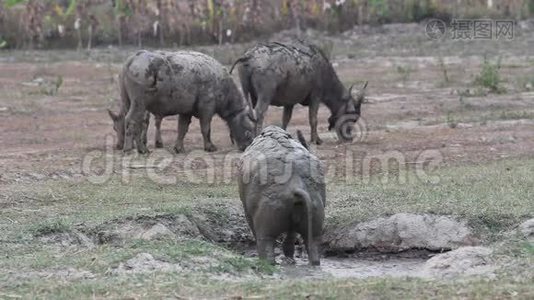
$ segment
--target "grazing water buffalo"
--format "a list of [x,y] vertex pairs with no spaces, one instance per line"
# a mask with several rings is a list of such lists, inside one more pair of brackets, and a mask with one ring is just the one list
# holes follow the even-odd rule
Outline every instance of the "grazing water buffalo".
[[318,47],[300,40],[286,43],[273,42],[265,44],[260,44],[249,50],[235,62],[230,71],[237,65],[240,79],[245,96],[251,99],[256,111],[256,115],[258,119],[256,134],[262,129],[264,115],[269,105],[280,106],[284,107],[282,126],[285,130],[291,118],[293,108],[295,104],[301,104],[309,107],[309,120],[311,128],[311,143],[322,144],[317,132],[317,114],[321,101],[332,111],[329,120],[329,131],[337,126],[337,122],[343,115],[351,115],[351,121],[356,122],[360,115],[360,110],[364,97],[365,84],[364,88],[352,96],[352,86],[348,91],[342,84],[328,59]]
[[293,260],[296,232],[305,239],[310,265],[320,265],[319,246],[321,239],[324,219],[325,195],[325,187],[323,171],[319,160],[307,150],[304,139],[299,132],[298,136],[304,145],[295,140],[284,130],[275,126],[268,126],[262,132],[243,153],[240,160],[238,181],[240,197],[243,204],[247,221],[256,239],[259,257],[274,264],[274,243],[279,235],[286,233],[283,248],[284,255],[289,259]]
[[117,147],[127,152],[133,149],[135,140],[138,152],[143,153],[149,152],[146,145],[146,131],[149,119],[148,111],[156,116],[157,137],[161,140],[159,129],[162,117],[179,114],[178,129],[178,137],[174,148],[178,153],[184,150],[183,141],[193,115],[199,119],[204,142],[204,150],[210,151],[217,151],[210,138],[211,120],[214,114],[218,114],[229,126],[231,135],[241,150],[250,144],[254,136],[254,129],[255,123],[253,111],[243,98],[234,82],[224,67],[214,59],[204,54],[191,51],[168,52],[160,51],[140,51],[128,58],[124,66],[120,77],[121,93],[121,105],[119,114],[109,112],[114,124],[114,128],[118,135]]

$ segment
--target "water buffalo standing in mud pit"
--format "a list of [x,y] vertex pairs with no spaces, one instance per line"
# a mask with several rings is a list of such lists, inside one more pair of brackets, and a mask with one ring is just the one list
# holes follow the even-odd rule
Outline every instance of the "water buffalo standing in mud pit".
[[119,114],[110,112],[118,138],[117,148],[121,149],[125,152],[132,150],[135,142],[139,153],[147,153],[146,138],[146,131],[148,127],[149,112],[155,115],[158,129],[163,117],[178,114],[178,137],[174,148],[176,152],[184,152],[183,141],[193,115],[199,119],[204,142],[204,149],[209,152],[217,150],[210,139],[211,125],[211,120],[214,114],[218,114],[229,126],[231,135],[241,150],[250,144],[254,136],[255,120],[253,111],[240,93],[233,80],[223,66],[213,58],[201,53],[190,51],[167,52],[161,51],[140,51],[127,59],[120,76],[121,94],[121,105]]
[[340,118],[356,122],[360,115],[366,85],[353,96],[352,87],[347,90],[342,84],[325,54],[317,46],[298,40],[285,43],[273,42],[265,44],[260,44],[246,51],[244,55],[235,62],[230,71],[237,65],[240,79],[245,96],[250,99],[255,107],[256,115],[258,119],[256,133],[261,130],[265,113],[269,105],[280,106],[284,107],[282,126],[285,130],[291,118],[293,108],[295,104],[301,104],[309,107],[309,120],[311,128],[311,143],[322,144],[317,132],[317,115],[320,103],[324,103],[332,113],[329,119],[329,130],[338,127]]
[[268,126],[262,132],[243,153],[240,160],[238,182],[240,196],[248,223],[256,239],[259,258],[275,263],[274,250],[274,244],[276,240],[282,233],[286,233],[283,248],[284,255],[291,260],[293,259],[296,233],[300,234],[304,239],[308,253],[309,263],[313,265],[320,265],[319,245],[321,241],[324,220],[325,192],[324,174],[319,160],[307,150],[304,139],[299,132],[300,143],[293,139],[285,130],[275,126]]

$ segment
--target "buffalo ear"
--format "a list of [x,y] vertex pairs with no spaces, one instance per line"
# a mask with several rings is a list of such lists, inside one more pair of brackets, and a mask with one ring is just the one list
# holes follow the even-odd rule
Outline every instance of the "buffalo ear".
[[[361,89],[358,90],[353,97],[355,99],[354,103],[357,107],[358,106],[365,102],[366,89],[368,84],[368,80],[367,82],[366,80]],[[351,88],[352,90],[352,87]],[[351,95],[352,97],[352,94]]]
[[348,91],[349,96],[352,96],[353,88],[354,88],[354,84],[352,85],[351,85]]
[[255,110],[251,107],[249,107],[249,117],[253,122],[257,122],[257,118]]
[[108,110],[107,110],[110,117],[113,121],[117,121],[119,118],[119,116],[111,111],[109,108]]
[[258,122],[257,121],[255,110],[251,100],[249,97],[245,97],[246,99],[246,104],[248,107],[248,115],[250,119],[254,122]]
[[256,114],[254,109],[251,109],[250,113],[250,117],[253,122],[257,122],[257,119]]

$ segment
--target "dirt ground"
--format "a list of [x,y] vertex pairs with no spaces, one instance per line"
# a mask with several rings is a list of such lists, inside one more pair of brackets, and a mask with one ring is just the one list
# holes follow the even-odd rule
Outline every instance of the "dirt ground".
[[[328,110],[322,106],[319,115],[319,133],[325,143],[312,149],[325,164],[330,181],[365,182],[366,176],[382,175],[388,167],[395,174],[418,168],[433,170],[450,167],[479,166],[490,169],[496,161],[512,161],[514,167],[534,158],[534,53],[531,46],[534,39],[534,26],[529,22],[522,22],[513,41],[474,41],[430,40],[424,36],[424,26],[414,24],[374,27],[362,26],[338,36],[325,36],[315,32],[307,32],[308,38],[331,48],[332,63],[344,83],[359,86],[365,81],[369,81],[367,102],[363,106],[362,118],[356,125],[356,137],[353,143],[340,143],[334,133],[327,131]],[[0,52],[0,210],[6,209],[1,228],[7,228],[17,222],[10,219],[19,213],[30,221],[31,214],[61,216],[64,208],[67,215],[80,208],[70,202],[72,195],[85,199],[84,192],[96,193],[85,185],[77,187],[75,183],[85,183],[93,175],[102,173],[111,160],[111,173],[124,179],[124,174],[144,175],[152,170],[161,175],[171,175],[177,180],[156,182],[156,187],[147,185],[146,195],[139,187],[126,188],[112,179],[109,185],[96,188],[104,193],[117,187],[117,194],[139,193],[142,200],[130,199],[124,203],[140,211],[157,206],[140,202],[154,198],[166,209],[174,196],[162,186],[184,186],[184,196],[196,201],[195,189],[189,190],[189,182],[216,184],[202,191],[207,201],[221,193],[223,200],[236,198],[231,175],[235,170],[231,165],[238,153],[230,142],[227,127],[218,116],[212,121],[212,140],[219,150],[210,154],[203,152],[198,120],[194,120],[186,137],[185,154],[174,154],[172,150],[177,133],[177,117],[168,117],[162,122],[164,149],[154,149],[154,129],[151,123],[149,134],[150,156],[125,155],[112,149],[114,134],[107,109],[118,110],[119,96],[117,77],[122,61],[136,49],[109,48],[83,52],[68,51]],[[212,55],[228,65],[251,44],[194,48]],[[494,65],[499,60],[499,93],[476,83],[484,64],[484,56]],[[293,133],[300,128],[309,140],[308,108],[300,106],[295,108],[289,129]],[[54,200],[32,198],[31,193],[19,197],[13,190],[22,191],[38,186]],[[351,204],[335,201],[329,209],[344,216],[357,210]],[[265,124],[281,124],[282,108],[270,107]],[[519,212],[514,211],[514,223],[532,216],[533,212],[518,205]],[[407,196],[414,198],[419,197],[400,187],[391,190],[395,199]],[[397,209],[387,201],[372,208],[389,214]],[[350,201],[352,190],[341,190],[330,194]],[[114,214],[127,212],[129,206],[109,204]],[[455,183],[454,172],[444,179],[450,187],[469,183]],[[479,174],[471,184],[483,193],[488,189],[475,186],[486,174]],[[517,193],[527,207],[529,192],[525,189]],[[343,273],[346,266],[333,260],[333,269]],[[373,200],[375,191],[372,186],[362,192]],[[161,199],[150,194],[155,188],[164,193]],[[58,182],[57,191],[47,187],[48,182]],[[143,255],[144,263],[154,263],[151,255]],[[492,170],[492,182],[498,182],[498,171]],[[93,199],[88,199],[94,209],[101,205]],[[276,38],[285,39],[291,33],[280,33]],[[362,270],[375,264],[363,261]],[[437,188],[433,192],[438,197],[445,193]],[[165,166],[159,165],[164,159],[171,159]],[[468,187],[459,187],[461,197]],[[522,177],[521,188],[529,184]],[[39,290],[32,287],[33,295],[39,295]],[[490,223],[481,212],[481,221]],[[511,214],[505,208],[500,216]],[[529,166],[520,172],[529,173]],[[120,291],[110,295],[125,295]],[[397,163],[391,167],[390,158]],[[8,230],[10,235],[19,234]]]
[[[397,151],[403,154],[408,165],[416,163],[418,155],[424,150],[436,150],[443,156],[443,164],[450,165],[485,162],[507,158],[531,157],[534,144],[534,93],[532,89],[534,58],[527,55],[518,57],[503,50],[499,53],[502,58],[500,73],[506,91],[501,94],[489,93],[473,83],[481,68],[484,52],[467,56],[393,56],[361,57],[336,53],[335,47],[333,62],[342,81],[348,84],[369,80],[368,103],[364,104],[362,120],[357,124],[358,136],[352,144],[339,144],[332,133],[328,133],[326,120],[329,114],[325,106],[321,108],[319,130],[326,142],[315,150],[324,160],[327,167],[337,166],[339,170],[344,168],[344,157],[349,150],[354,157],[355,175],[361,174],[363,169],[357,166],[366,156]],[[116,62],[96,62],[83,58],[83,54],[66,54],[67,59],[59,61],[23,62],[31,53],[9,53],[3,53],[0,65],[0,137],[2,141],[0,163],[3,167],[0,182],[7,183],[22,180],[36,180],[82,176],[81,161],[85,154],[96,149],[105,149],[105,137],[115,135],[105,109],[118,107],[117,74],[121,64]],[[219,118],[215,118],[212,127],[213,140],[220,150],[212,156],[216,162],[222,161],[222,157],[234,148],[229,141],[227,128]],[[186,151],[202,150],[202,142],[198,121],[194,120],[186,138]],[[163,137],[167,151],[171,152],[176,136],[176,117],[167,117],[163,125]],[[309,133],[307,107],[297,107],[289,128],[293,132],[299,129]],[[266,124],[280,124],[282,111],[276,107],[270,107]],[[63,82],[56,95],[48,95],[48,89],[52,89],[59,77]],[[119,57],[128,55],[132,50],[112,50],[119,52]],[[185,153],[177,156],[174,164],[179,165]],[[151,125],[149,140],[153,149],[153,129]],[[443,69],[449,81],[444,80]],[[47,53],[37,53],[45,58]]]

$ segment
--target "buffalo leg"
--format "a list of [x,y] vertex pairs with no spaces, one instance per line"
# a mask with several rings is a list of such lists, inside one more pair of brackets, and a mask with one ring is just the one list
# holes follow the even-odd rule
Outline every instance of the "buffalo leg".
[[145,108],[138,103],[141,101],[132,101],[129,111],[125,119],[125,138],[123,152],[130,152],[133,148],[134,138],[137,145],[137,149],[139,153],[143,154],[149,151],[143,143],[142,133],[143,129],[143,124],[145,117]]
[[322,144],[322,140],[319,138],[317,130],[317,125],[318,123],[317,118],[320,101],[313,100],[311,102],[310,100],[309,113],[309,121],[311,129],[311,143],[314,143],[318,145]]
[[291,118],[293,109],[293,105],[287,105],[289,106],[284,106],[283,117],[283,122],[282,127],[285,131],[286,130]]
[[295,249],[296,233],[292,231],[291,231],[289,232],[288,232],[284,240],[283,245],[283,252],[286,258],[293,260],[294,256]]
[[184,152],[183,141],[188,129],[191,122],[191,115],[186,115],[180,114],[178,120],[178,135],[174,149],[176,153],[179,153]]
[[257,249],[259,258],[265,260],[271,264],[275,264],[274,245],[274,239],[270,237],[264,236],[260,236],[257,240]]
[[138,153],[144,154],[149,153],[149,151],[147,145],[147,135],[149,123],[150,115],[149,111],[145,111],[141,126],[140,134],[138,135],[136,139],[135,138]]
[[136,117],[133,112],[129,111],[127,115],[125,117],[125,124],[124,122],[125,130],[124,139],[123,152],[128,153],[126,152],[130,152],[133,148],[133,143],[135,130],[136,128],[134,118]]
[[155,147],[158,148],[163,148],[163,144],[161,134],[161,126],[162,120],[163,118],[159,116],[155,116],[155,125],[156,129],[155,142]]
[[145,146],[148,146],[147,141],[148,130],[150,122],[150,113],[147,111],[146,110],[143,122],[142,132],[141,133],[142,141]]
[[320,261],[319,248],[317,238],[311,237],[306,237],[305,242],[308,255],[309,264],[315,266],[320,265]]
[[[121,118],[125,118],[126,114],[125,112],[128,112],[130,108],[130,99],[126,91],[122,77],[121,75],[119,79],[120,85],[120,96],[123,107],[122,107],[120,112],[119,113],[119,117]],[[122,128],[118,128],[118,139],[116,144],[115,149],[119,150],[123,150],[124,146],[125,134],[126,121],[123,119],[121,125],[122,123]]]
[[261,132],[263,127],[263,123],[264,117],[269,105],[270,101],[266,101],[266,98],[260,98],[255,108],[255,112],[257,117],[256,130],[256,135],[259,135]]
[[213,144],[211,141],[211,121],[212,117],[205,114],[204,114],[200,116],[200,122],[201,132],[203,136],[204,143],[204,147],[205,151],[209,152],[213,152],[217,151],[217,148]]

